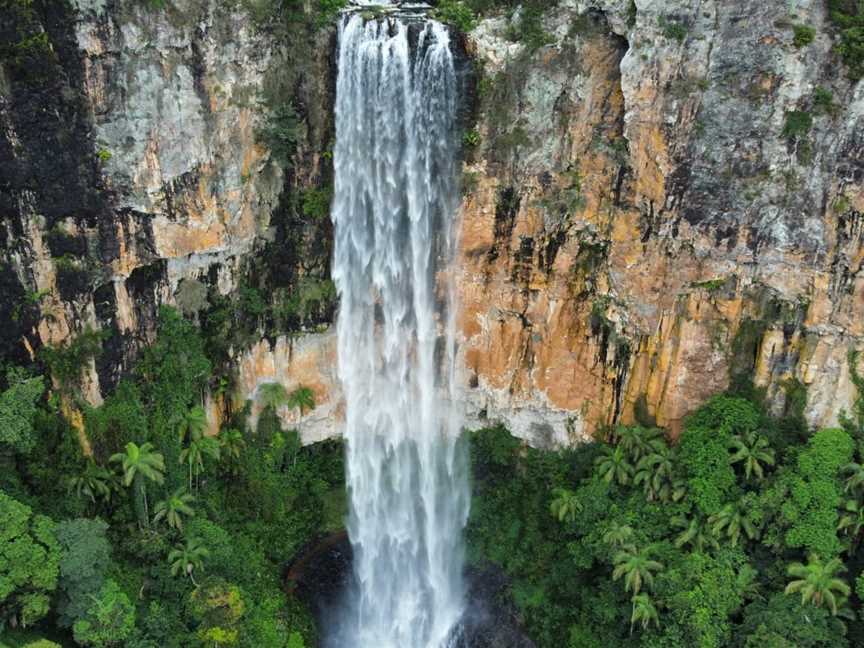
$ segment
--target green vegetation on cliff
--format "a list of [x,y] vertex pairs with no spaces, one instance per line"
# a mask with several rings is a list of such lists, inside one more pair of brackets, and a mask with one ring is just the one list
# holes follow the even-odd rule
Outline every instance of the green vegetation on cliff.
[[461,31],[469,31],[475,27],[479,16],[504,11],[509,13],[513,21],[507,35],[510,40],[523,43],[532,51],[550,42],[550,38],[543,29],[541,22],[544,11],[547,11],[558,2],[549,2],[545,0],[529,0],[520,2],[515,0],[440,0],[435,9],[436,18],[455,27]]
[[742,394],[716,396],[688,419],[677,443],[670,443],[662,429],[618,426],[598,442],[559,452],[529,448],[500,428],[483,430],[473,435],[474,497],[468,531],[469,556],[474,565],[499,565],[511,579],[511,595],[531,638],[541,647],[597,648],[610,646],[691,647],[836,647],[862,645],[864,638],[859,583],[864,585],[864,553],[860,549],[864,520],[864,439],[860,417],[845,421],[843,429],[826,429],[811,434],[796,411],[781,419],[770,417],[752,388]]
[[[283,590],[279,577],[285,564],[312,539],[340,522],[344,500],[342,449],[337,442],[301,448],[297,431],[283,432],[274,409],[282,405],[307,410],[315,406],[311,391],[304,388],[270,397],[256,427],[248,423],[248,407],[233,414],[218,436],[211,436],[202,400],[215,365],[200,329],[173,310],[163,308],[157,340],[144,353],[134,372],[97,408],[76,404],[84,411],[83,426],[91,453],[84,454],[78,432],[59,414],[59,398],[45,393],[45,380],[20,371],[9,372],[0,400],[5,432],[0,437],[0,623],[0,646],[26,646],[44,638],[70,646],[157,648],[200,646],[300,647],[316,643],[312,620],[303,605]],[[63,350],[47,356],[65,380],[73,381],[91,355]],[[63,384],[64,398],[76,402],[76,391]]]
[[[766,412],[757,389],[738,379],[736,391],[713,398],[687,419],[680,437],[672,444],[663,430],[648,426],[623,426],[608,430],[599,441],[560,451],[529,448],[499,427],[471,434],[474,499],[467,534],[469,560],[478,567],[498,566],[509,578],[512,602],[529,635],[542,647],[842,647],[862,644],[864,624],[860,621],[864,563],[864,405],[860,402],[839,428],[812,432],[804,424],[802,385],[788,383],[786,415],[778,419]],[[77,431],[60,416],[58,398],[44,394],[45,379],[18,370],[9,372],[0,399],[5,423],[0,456],[0,629],[5,646],[26,646],[39,640],[98,647],[313,646],[317,637],[307,610],[280,586],[281,568],[315,537],[340,527],[344,516],[343,452],[336,442],[301,448],[296,431],[283,432],[275,412],[279,407],[313,409],[313,393],[304,387],[290,393],[277,384],[261,386],[260,403],[265,407],[253,429],[248,423],[248,408],[232,414],[217,436],[210,436],[202,397],[213,381],[211,352],[197,326],[171,309],[163,309],[157,341],[146,350],[136,368],[99,407],[84,407],[84,430],[92,452],[84,455]],[[69,378],[90,355],[76,353],[60,364]],[[75,391],[62,384],[64,398],[75,400]]]

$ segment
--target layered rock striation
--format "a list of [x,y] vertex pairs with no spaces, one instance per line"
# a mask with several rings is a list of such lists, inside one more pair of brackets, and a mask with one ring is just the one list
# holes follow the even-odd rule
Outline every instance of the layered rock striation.
[[[806,416],[813,426],[833,425],[855,398],[847,354],[861,346],[861,237],[864,89],[847,77],[835,51],[825,6],[821,1],[782,2],[568,1],[542,19],[545,43],[535,49],[508,40],[514,23],[503,18],[484,21],[470,36],[482,75],[475,148],[466,167],[462,277],[466,363],[475,409],[539,443],[569,443],[620,422],[658,423],[678,432],[685,416],[703,401],[736,381],[753,379],[777,410],[792,406],[788,393],[806,391]],[[813,27],[812,43],[795,45],[795,25]]]
[[[850,79],[835,49],[836,36],[823,1],[562,0],[526,29],[523,11],[484,18],[462,41],[474,67],[474,93],[467,111],[459,267],[463,375],[472,423],[501,421],[534,444],[570,444],[623,421],[665,425],[677,434],[687,414],[707,398],[735,384],[754,381],[777,412],[802,405],[812,426],[833,425],[856,398],[848,354],[862,347],[862,175],[864,171],[864,89]],[[162,8],[131,0],[79,0],[33,9],[27,2],[0,18],[3,60],[0,76],[0,291],[0,345],[5,356],[26,363],[44,346],[67,346],[89,328],[100,332],[101,352],[88,359],[75,389],[92,403],[109,392],[154,335],[159,305],[174,305],[202,323],[234,378],[233,399],[243,402],[268,380],[313,387],[319,407],[302,422],[295,412],[281,412],[286,425],[299,424],[307,441],[338,433],[341,407],[330,330],[335,307],[329,278],[332,232],[326,213],[331,177],[334,30],[304,27],[290,38],[242,5],[205,0],[175,0]],[[214,427],[224,407],[224,397],[209,398]],[[812,39],[795,38],[802,26],[812,28]]]

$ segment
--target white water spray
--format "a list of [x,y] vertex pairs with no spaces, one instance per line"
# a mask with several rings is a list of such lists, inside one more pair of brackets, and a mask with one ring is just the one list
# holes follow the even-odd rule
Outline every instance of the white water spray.
[[410,24],[397,19],[367,20],[356,14],[345,18],[340,27],[336,109],[335,194],[332,212],[335,228],[334,280],[341,300],[338,321],[338,364],[346,402],[347,481],[350,497],[349,535],[353,546],[356,588],[332,644],[345,648],[438,648],[452,644],[464,605],[462,532],[467,518],[469,499],[464,452],[458,440],[462,419],[454,392],[454,304],[448,270],[454,256],[456,215],[459,199],[457,178],[458,140],[456,133],[457,83],[447,29],[433,21]]

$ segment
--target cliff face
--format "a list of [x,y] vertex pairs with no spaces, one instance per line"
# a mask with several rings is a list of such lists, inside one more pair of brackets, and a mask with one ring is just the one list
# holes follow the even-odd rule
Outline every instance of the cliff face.
[[[569,1],[543,19],[549,43],[530,55],[524,46],[508,42],[506,19],[484,21],[471,35],[478,62],[483,66],[477,148],[467,168],[463,234],[463,275],[465,354],[475,409],[493,418],[504,417],[517,432],[538,441],[571,442],[603,425],[640,419],[679,429],[684,416],[737,376],[752,376],[778,410],[785,406],[787,392],[806,387],[806,416],[813,425],[835,425],[837,413],[854,399],[846,355],[861,346],[861,237],[864,89],[849,82],[834,51],[823,1],[779,2]],[[809,45],[793,46],[793,24],[813,26],[816,38]]]
[[[484,19],[465,41],[477,71],[475,124],[467,133],[461,254],[457,277],[462,300],[464,376],[472,421],[500,420],[536,444],[576,442],[607,423],[654,420],[677,431],[687,412],[740,377],[752,377],[779,411],[806,387],[806,414],[813,425],[830,425],[854,397],[846,354],[862,346],[861,213],[864,209],[864,89],[848,80],[833,48],[830,26],[822,0],[781,1],[563,0],[543,17],[533,37],[514,42],[521,16]],[[42,345],[66,345],[87,327],[103,331],[102,351],[81,375],[81,393],[98,403],[153,336],[159,304],[174,304],[203,324],[237,376],[235,399],[246,400],[264,380],[312,386],[320,406],[300,424],[307,441],[337,432],[340,409],[332,331],[333,302],[329,287],[330,222],[317,206],[329,197],[334,31],[305,29],[289,38],[251,19],[244,7],[214,0],[176,0],[159,9],[133,0],[77,0],[76,5],[12,3],[0,20],[0,168],[2,353],[22,363]],[[793,25],[813,26],[814,41],[795,47]],[[297,144],[281,162],[277,150],[286,127]],[[220,417],[221,400],[211,399],[213,425]],[[260,136],[275,122],[276,141]]]
[[[303,196],[326,194],[329,167],[324,156],[332,137],[332,31],[299,28],[292,43],[253,21],[241,4],[202,0],[183,0],[164,4],[122,0],[81,0],[70,7],[60,0],[34,5],[13,2],[1,25],[6,53],[0,73],[0,165],[3,169],[0,203],[3,214],[4,351],[24,362],[42,346],[67,346],[88,328],[103,332],[102,350],[79,377],[81,395],[97,404],[154,336],[159,305],[172,304],[204,324],[216,321],[219,308],[232,307],[241,314],[213,332],[225,346],[227,364],[231,364],[264,335],[305,330],[332,319],[332,305],[316,295],[329,283],[330,223],[304,214]],[[294,108],[276,126],[286,129],[290,160],[277,161],[261,135],[288,104]],[[249,315],[243,299],[283,304],[280,321]]]

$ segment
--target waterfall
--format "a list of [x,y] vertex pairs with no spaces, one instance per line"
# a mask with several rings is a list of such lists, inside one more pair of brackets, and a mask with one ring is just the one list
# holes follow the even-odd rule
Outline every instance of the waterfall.
[[469,512],[465,452],[458,440],[462,420],[454,391],[455,311],[449,269],[454,256],[458,202],[456,113],[457,85],[447,29],[435,21],[367,20],[356,14],[344,17],[340,26],[336,101],[335,192],[332,213],[335,230],[333,277],[341,300],[338,321],[338,365],[345,398],[346,471],[350,502],[348,529],[354,552],[355,587],[340,623],[340,637],[328,643],[345,648],[438,648],[452,644],[464,605],[462,532]]

